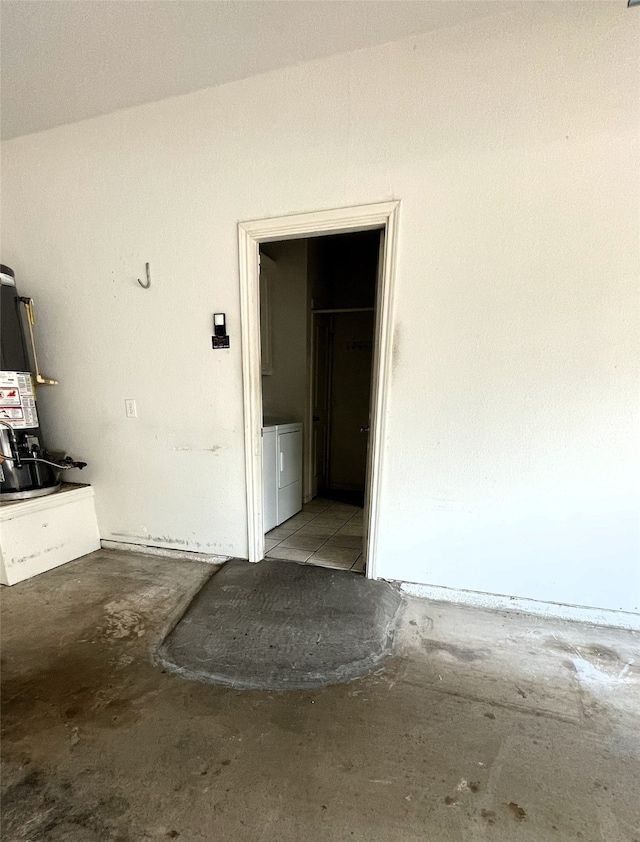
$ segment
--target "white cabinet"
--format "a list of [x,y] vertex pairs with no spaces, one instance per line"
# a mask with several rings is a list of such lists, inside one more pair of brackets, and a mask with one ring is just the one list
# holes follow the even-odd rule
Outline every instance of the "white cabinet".
[[99,549],[100,542],[92,489],[89,485],[64,483],[60,491],[46,496],[13,502],[2,502],[0,506],[0,582],[4,585],[11,585],[39,574]]
[[303,429],[301,422],[287,424],[273,424],[263,427],[263,466],[264,500],[263,515],[265,532],[284,522],[302,509],[302,463]]

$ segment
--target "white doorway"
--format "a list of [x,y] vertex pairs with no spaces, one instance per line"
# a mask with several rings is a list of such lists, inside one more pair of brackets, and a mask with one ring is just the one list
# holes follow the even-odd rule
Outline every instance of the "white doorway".
[[263,425],[260,284],[260,245],[280,241],[378,229],[382,232],[374,320],[373,358],[366,472],[364,522],[364,541],[367,559],[366,574],[368,578],[376,578],[376,556],[380,482],[382,467],[386,398],[391,363],[392,315],[395,268],[395,250],[399,202],[387,202],[378,204],[239,223],[240,272],[243,367],[243,390],[245,417],[245,449],[248,523],[248,557],[253,563],[264,558],[264,516],[262,462],[262,429]]

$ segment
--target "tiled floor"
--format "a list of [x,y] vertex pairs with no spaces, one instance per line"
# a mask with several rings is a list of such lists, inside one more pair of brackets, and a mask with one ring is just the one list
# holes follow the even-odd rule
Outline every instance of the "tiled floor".
[[363,509],[357,506],[322,498],[317,498],[303,506],[303,510],[265,535],[265,554],[267,558],[293,561],[331,568],[349,570],[359,573],[364,573],[364,561],[362,553],[363,529]]

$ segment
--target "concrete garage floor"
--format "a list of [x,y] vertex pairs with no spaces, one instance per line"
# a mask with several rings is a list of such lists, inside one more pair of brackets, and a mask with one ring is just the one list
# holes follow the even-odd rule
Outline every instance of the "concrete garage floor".
[[162,671],[151,659],[159,642],[211,571],[205,564],[102,551],[3,592],[3,840],[85,842],[178,839],[188,842],[231,840],[293,842],[323,840],[480,842],[484,840],[636,842],[640,839],[640,650],[638,634],[408,600],[393,656],[372,676],[314,691],[243,691],[192,682]]

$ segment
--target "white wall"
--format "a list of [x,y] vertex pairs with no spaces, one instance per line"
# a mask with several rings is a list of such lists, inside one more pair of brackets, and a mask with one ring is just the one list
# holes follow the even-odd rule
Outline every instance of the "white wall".
[[287,421],[305,422],[305,412],[307,397],[307,305],[308,301],[307,282],[307,239],[268,244],[268,251],[274,260],[262,259],[261,270],[267,277],[271,328],[272,374],[262,377],[264,415]]
[[[637,70],[640,16],[621,3],[542,3],[384,46],[323,60],[8,142],[3,149],[3,262],[15,268],[21,290],[37,299],[43,370],[62,384],[42,395],[41,405],[53,445],[67,445],[89,462],[103,537],[242,556],[247,554],[236,225],[241,220],[396,198],[401,200],[393,369],[382,492],[379,573],[383,577],[633,611],[639,606],[638,475],[639,82]],[[211,313],[226,311],[232,349],[211,351]],[[124,398],[138,399],[139,419],[125,419]],[[154,282],[147,292],[137,287],[148,260]]]

